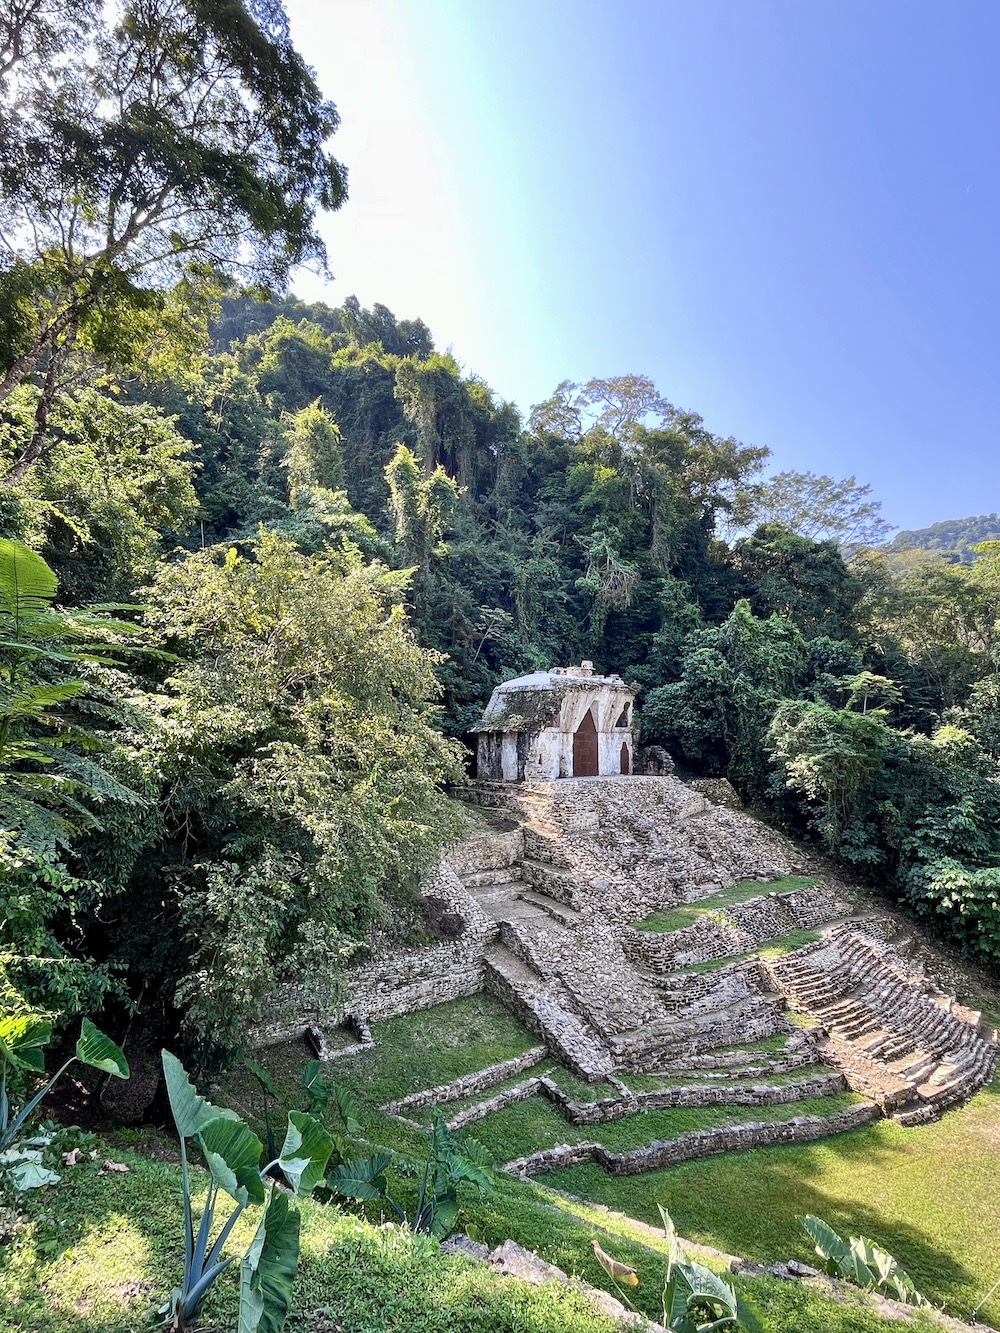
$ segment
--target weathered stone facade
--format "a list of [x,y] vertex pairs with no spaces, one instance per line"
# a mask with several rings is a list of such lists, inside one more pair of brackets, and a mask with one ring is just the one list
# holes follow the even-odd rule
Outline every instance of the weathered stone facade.
[[601,676],[594,673],[592,663],[584,662],[581,666],[557,667],[500,684],[494,691],[482,718],[473,730],[477,737],[477,773],[480,779],[509,782],[632,773],[635,766],[633,716],[634,694],[619,676]]
[[[369,1024],[486,990],[495,995],[540,1042],[527,1055],[438,1088],[428,1088],[382,1109],[402,1117],[428,1105],[490,1093],[456,1110],[449,1122],[455,1129],[527,1096],[543,1096],[572,1124],[598,1124],[646,1110],[674,1106],[781,1105],[851,1087],[866,1104],[836,1115],[730,1126],[618,1156],[591,1144],[531,1158],[530,1171],[585,1158],[621,1174],[760,1142],[802,1142],[888,1114],[913,1124],[969,1097],[990,1078],[996,1055],[994,1035],[910,966],[891,943],[899,927],[887,917],[861,912],[842,885],[822,885],[768,893],[765,882],[803,867],[796,847],[745,812],[709,800],[674,777],[620,777],[477,785],[467,794],[488,813],[488,826],[450,849],[422,889],[460,923],[456,938],[375,960],[355,971],[346,1001],[295,1009],[295,988],[283,992],[283,1021],[263,1032],[268,1038],[351,1022],[359,1050],[371,1040]],[[631,924],[651,910],[699,901],[740,879],[760,879],[761,892],[671,932],[645,933]],[[526,1073],[543,1058],[554,1059],[586,1081],[610,1083],[616,1094],[582,1102],[569,1097],[548,1074]],[[775,959],[757,955],[762,944],[797,930],[817,931],[821,941]],[[660,1075],[655,1091],[633,1092],[619,1076]],[[815,1024],[805,1033],[789,1021],[789,1008]],[[801,1076],[782,1086],[758,1081],[801,1070]]]

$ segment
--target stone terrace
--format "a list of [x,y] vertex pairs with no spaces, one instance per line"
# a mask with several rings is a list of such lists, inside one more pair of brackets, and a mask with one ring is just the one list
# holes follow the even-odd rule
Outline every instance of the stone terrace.
[[[284,1025],[274,1022],[261,1033],[266,1039],[350,1019],[356,1027],[487,989],[541,1042],[539,1049],[584,1080],[617,1090],[592,1102],[575,1101],[538,1070],[516,1080],[486,1072],[449,1096],[463,1099],[478,1088],[490,1094],[458,1108],[450,1121],[457,1128],[532,1095],[549,1101],[569,1124],[603,1123],[646,1110],[676,1106],[774,1106],[825,1097],[846,1086],[866,1100],[848,1111],[726,1126],[617,1157],[595,1144],[572,1149],[618,1174],[758,1142],[800,1142],[887,1114],[906,1124],[922,1121],[968,1098],[991,1077],[995,1056],[994,1036],[914,969],[891,943],[897,928],[892,919],[859,913],[842,886],[826,885],[770,892],[766,883],[804,868],[802,853],[790,842],[731,804],[717,805],[675,778],[636,776],[519,784],[478,783],[466,795],[487,813],[488,827],[451,848],[422,890],[462,924],[456,939],[390,956],[358,971],[347,1012],[341,1001],[305,1009],[292,990],[284,995]],[[755,878],[762,891],[672,932],[648,933],[631,925],[650,912],[698,902]],[[820,932],[820,940],[777,959],[758,955],[762,945],[791,931]],[[412,1106],[450,1100],[445,1088],[419,1094]],[[517,1169],[550,1170],[546,1151]],[[635,1092],[626,1082],[635,1076],[664,1082]],[[804,1032],[790,1022],[789,1009],[816,1025]]]

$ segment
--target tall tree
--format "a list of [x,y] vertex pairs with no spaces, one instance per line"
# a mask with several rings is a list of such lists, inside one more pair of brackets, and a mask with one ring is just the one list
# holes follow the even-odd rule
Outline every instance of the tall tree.
[[744,505],[737,518],[745,526],[752,524],[777,523],[799,536],[815,541],[834,541],[842,547],[854,549],[877,545],[885,540],[893,528],[881,517],[881,502],[871,499],[871,486],[858,483],[853,476],[839,481],[828,476],[788,470],[778,473],[748,489],[744,496]]
[[281,288],[294,264],[326,261],[315,221],[318,210],[338,208],[346,196],[346,173],[325,146],[339,119],[290,41],[284,9],[277,0],[123,0],[112,7],[76,0],[60,13],[44,1],[19,0],[0,29],[0,335],[0,403],[32,373],[42,380],[35,429],[29,447],[8,473],[7,481],[17,481],[45,447],[46,420],[66,359],[80,348],[109,363],[133,364],[156,331],[170,290],[185,284],[190,298],[232,280]]

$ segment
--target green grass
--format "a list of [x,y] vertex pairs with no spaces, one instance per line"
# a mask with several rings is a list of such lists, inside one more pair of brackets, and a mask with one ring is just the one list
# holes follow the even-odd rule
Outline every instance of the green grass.
[[497,1111],[477,1122],[470,1130],[502,1162],[562,1143],[598,1142],[615,1152],[623,1152],[644,1146],[656,1140],[668,1140],[693,1131],[752,1121],[784,1121],[799,1115],[830,1115],[857,1103],[859,1099],[852,1093],[839,1093],[824,1098],[804,1099],[789,1104],[769,1107],[720,1106],[647,1110],[603,1124],[577,1126],[568,1123],[553,1105],[541,1097],[530,1098]]
[[[25,1222],[14,1241],[0,1249],[0,1333],[134,1333],[152,1326],[151,1315],[178,1279],[182,1246],[178,1170],[172,1164],[118,1148],[113,1155],[129,1167],[129,1174],[98,1177],[96,1161],[71,1169],[57,1189],[37,1192],[28,1199]],[[555,1284],[532,1287],[461,1259],[441,1257],[436,1243],[395,1229],[383,1230],[338,1208],[306,1202],[302,1207],[302,1250],[288,1333],[572,1333],[612,1333],[616,1327],[575,1293]],[[500,1178],[492,1195],[468,1208],[460,1221],[492,1246],[511,1236],[568,1272],[606,1290],[611,1285],[588,1248],[597,1226],[602,1245],[640,1272],[637,1306],[656,1316],[665,1245],[623,1220],[524,1182]],[[763,1313],[767,1333],[897,1333],[898,1327],[880,1319],[867,1305],[842,1305],[811,1289],[769,1279],[728,1277]],[[237,1275],[232,1269],[218,1281],[204,1306],[201,1329],[213,1333],[235,1328]],[[237,1255],[247,1245],[257,1218],[252,1211],[238,1225],[229,1250]],[[707,1263],[722,1273],[725,1264],[710,1258]]]
[[804,929],[795,929],[783,935],[764,942],[758,950],[759,956],[767,958],[780,957],[806,945],[817,942],[821,937],[820,932]]
[[786,876],[764,883],[754,880],[743,880],[730,887],[693,902],[658,911],[633,924],[637,929],[654,933],[671,932],[693,924],[704,915],[766,894],[786,892],[815,885],[817,881],[808,877]]
[[[1000,1274],[1000,1191],[997,1186],[1000,1151],[1000,1082],[936,1125],[907,1129],[885,1122],[817,1144],[730,1154],[640,1176],[613,1179],[591,1166],[548,1174],[535,1185],[501,1177],[489,1198],[466,1200],[462,1225],[470,1225],[491,1245],[510,1236],[564,1268],[576,1270],[596,1284],[607,1285],[589,1256],[586,1208],[574,1204],[576,1222],[556,1225],[538,1200],[559,1201],[546,1187],[557,1186],[656,1224],[658,1201],[671,1209],[684,1236],[764,1263],[793,1256],[808,1262],[812,1246],[796,1224],[796,1215],[813,1211],[841,1231],[870,1234],[893,1252],[929,1297],[959,1315],[968,1313]],[[376,1112],[379,1103],[515,1055],[535,1043],[492,998],[479,996],[376,1026],[377,1048],[331,1066],[333,1076],[351,1087],[362,1102],[367,1136],[409,1151],[420,1146],[423,1136]],[[603,1126],[573,1127],[550,1104],[536,1096],[469,1126],[469,1134],[486,1142],[500,1162],[559,1142],[599,1139],[618,1150],[708,1125],[720,1109],[647,1113]],[[771,1283],[765,1304],[776,1333],[849,1333],[890,1328],[865,1310],[843,1310],[792,1284]],[[730,1109],[725,1118],[767,1119],[832,1110],[837,1098],[806,1106]],[[290,1089],[308,1053],[294,1045],[269,1057]],[[779,1056],[787,1038],[779,1034],[737,1049]],[[620,1257],[646,1271],[650,1261],[626,1237]],[[987,1322],[1000,1323],[1000,1302],[995,1297],[982,1311]],[[578,1081],[560,1069],[559,1084],[574,1093]],[[638,1090],[650,1076],[630,1076],[628,1082]],[[601,1092],[595,1085],[578,1084],[591,1097]],[[101,1326],[73,1323],[83,1333]],[[345,1324],[344,1333],[366,1326]]]
[[[968,1314],[1000,1274],[1000,1191],[997,1187],[1000,1152],[1000,1082],[933,1125],[905,1129],[887,1121],[813,1145],[762,1149],[694,1162],[641,1176],[614,1180],[592,1165],[547,1174],[544,1182],[608,1205],[655,1225],[658,1202],[669,1208],[683,1234],[691,1239],[764,1262],[793,1257],[809,1262],[812,1246],[797,1225],[796,1216],[814,1212],[840,1231],[871,1235],[892,1252],[928,1297],[957,1315]],[[995,1325],[1000,1318],[1000,1300],[993,1297],[980,1316]]]

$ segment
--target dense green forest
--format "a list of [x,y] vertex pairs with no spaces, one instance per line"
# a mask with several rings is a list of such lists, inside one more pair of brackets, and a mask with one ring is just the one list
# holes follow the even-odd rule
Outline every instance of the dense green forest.
[[1000,539],[1000,517],[995,513],[961,519],[947,520],[933,524],[928,528],[898,532],[889,545],[889,549],[895,552],[926,551],[935,552],[951,560],[959,559],[969,562],[975,558],[975,548],[980,542]]
[[[443,788],[465,778],[467,732],[499,679],[586,657],[640,685],[642,740],[667,746],[692,772],[727,775],[748,801],[895,895],[982,963],[1000,959],[1000,692],[997,675],[1000,543],[985,543],[970,562],[898,561],[879,547],[886,529],[865,486],[787,471],[764,476],[767,450],[719,437],[638,373],[563,385],[525,415],[435,347],[426,324],[348,299],[335,309],[280,297],[294,264],[324,258],[313,215],[342,203],[346,175],[324,146],[338,121],[291,47],[280,5],[125,4],[119,27],[86,1],[27,7],[20,31],[0,31],[4,261],[0,274],[0,775],[0,967],[7,1002],[59,1014],[137,1011],[153,1035],[168,1034],[205,1068],[237,1051],[263,994],[286,975],[329,984],[373,932],[419,931],[412,885],[454,827]],[[216,89],[210,126],[199,89]]]

